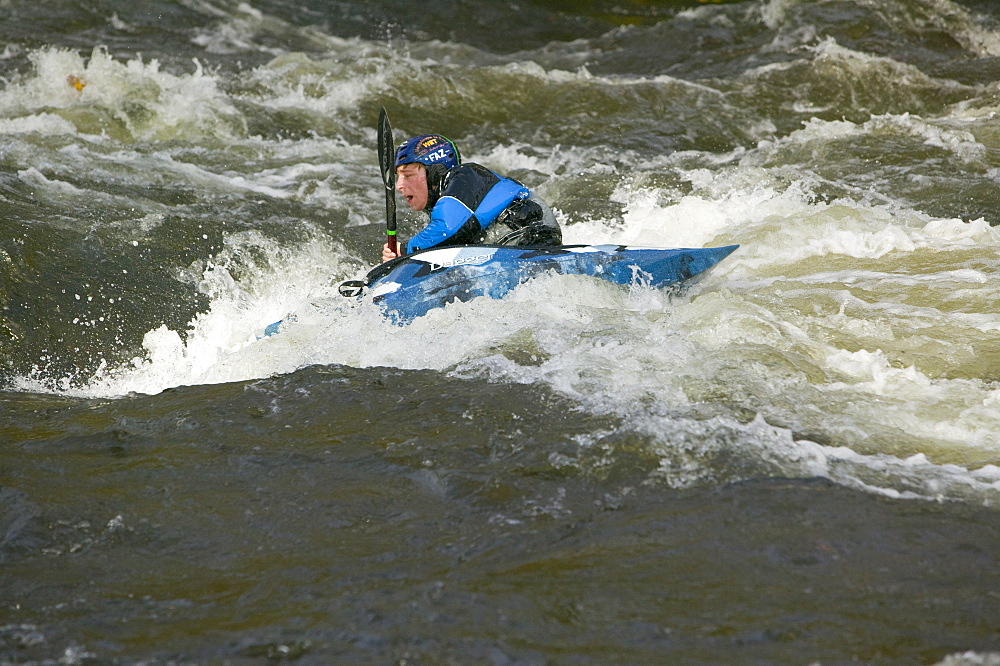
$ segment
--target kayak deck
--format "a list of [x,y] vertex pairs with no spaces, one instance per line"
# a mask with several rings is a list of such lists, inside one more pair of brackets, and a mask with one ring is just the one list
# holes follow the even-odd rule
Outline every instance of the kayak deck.
[[734,251],[738,245],[710,248],[684,248],[672,249],[633,247],[618,245],[580,245],[528,248],[488,245],[469,245],[427,250],[393,260],[377,267],[369,273],[366,282],[370,289],[367,295],[398,323],[404,323],[453,301],[466,301],[483,296],[499,299],[524,282],[545,272],[590,276],[620,285],[641,284],[656,288],[685,283],[709,270]]
[[[340,293],[345,296],[371,298],[395,324],[405,324],[435,308],[484,296],[496,299],[502,298],[519,285],[545,272],[590,276],[620,285],[641,285],[657,288],[688,285],[735,251],[738,245],[709,248],[651,248],[616,245],[575,245],[529,248],[494,245],[464,245],[422,251],[386,262],[372,269],[363,281],[347,281],[340,286]],[[294,314],[266,327],[262,337],[269,337],[279,332],[283,324],[295,320]]]

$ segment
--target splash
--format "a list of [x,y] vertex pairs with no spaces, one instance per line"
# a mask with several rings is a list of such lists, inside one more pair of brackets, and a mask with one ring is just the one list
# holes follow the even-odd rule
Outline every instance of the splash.
[[188,139],[200,137],[224,140],[243,135],[245,130],[241,116],[224,93],[220,92],[218,78],[206,72],[196,59],[192,74],[176,75],[162,71],[157,60],[146,62],[138,58],[123,62],[114,59],[104,47],[96,47],[87,59],[72,51],[56,48],[44,48],[30,53],[34,73],[0,91],[0,115],[6,118],[22,118],[53,113],[71,123],[80,134],[107,135],[124,142],[147,141],[167,141],[181,137]]
[[[343,271],[345,262],[343,249],[328,243],[313,241],[294,250],[287,249],[255,232],[232,234],[226,241],[226,249],[214,259],[191,268],[191,272],[199,275],[199,289],[211,299],[208,309],[194,317],[185,330],[172,330],[164,325],[145,333],[142,344],[145,353],[124,367],[112,367],[103,362],[90,379],[79,382],[68,379],[60,381],[57,388],[63,394],[81,397],[114,397],[135,393],[155,394],[176,386],[230,382],[289,372],[317,361],[290,339],[285,353],[275,353],[275,346],[256,343],[265,326],[294,312],[307,313],[311,302],[335,294],[330,275]],[[22,378],[15,387],[21,390],[48,392],[47,383],[40,378]]]

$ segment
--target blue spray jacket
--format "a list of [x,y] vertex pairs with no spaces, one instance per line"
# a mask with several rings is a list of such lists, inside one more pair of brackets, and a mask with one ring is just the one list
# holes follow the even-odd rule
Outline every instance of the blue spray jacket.
[[440,197],[432,207],[430,223],[408,241],[407,253],[442,245],[472,244],[481,242],[487,229],[508,206],[515,201],[528,198],[531,194],[527,188],[513,179],[504,178],[479,164],[468,163],[449,169],[442,181]]

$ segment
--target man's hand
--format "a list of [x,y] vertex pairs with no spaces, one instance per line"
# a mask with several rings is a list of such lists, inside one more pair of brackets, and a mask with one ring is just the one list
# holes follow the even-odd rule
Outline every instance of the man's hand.
[[382,263],[389,261],[398,257],[400,255],[397,253],[392,251],[389,247],[388,242],[383,246],[382,255]]

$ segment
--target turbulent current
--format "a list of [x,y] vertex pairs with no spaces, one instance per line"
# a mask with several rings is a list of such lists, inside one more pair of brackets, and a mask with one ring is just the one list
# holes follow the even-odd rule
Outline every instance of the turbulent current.
[[[1000,21],[993,0],[654,0],[234,1],[0,0],[0,663],[421,663],[425,664],[790,663],[1000,664],[1000,281]],[[544,275],[503,299],[452,303],[401,327],[386,320],[375,305],[338,296],[337,286],[377,265],[385,235],[384,199],[376,153],[376,118],[384,105],[401,139],[434,131],[455,140],[466,159],[523,181],[553,208],[567,243],[740,248],[684,293],[617,286],[578,276]],[[408,239],[426,219],[400,205],[400,236]],[[264,327],[283,318],[281,333],[263,338]]]

